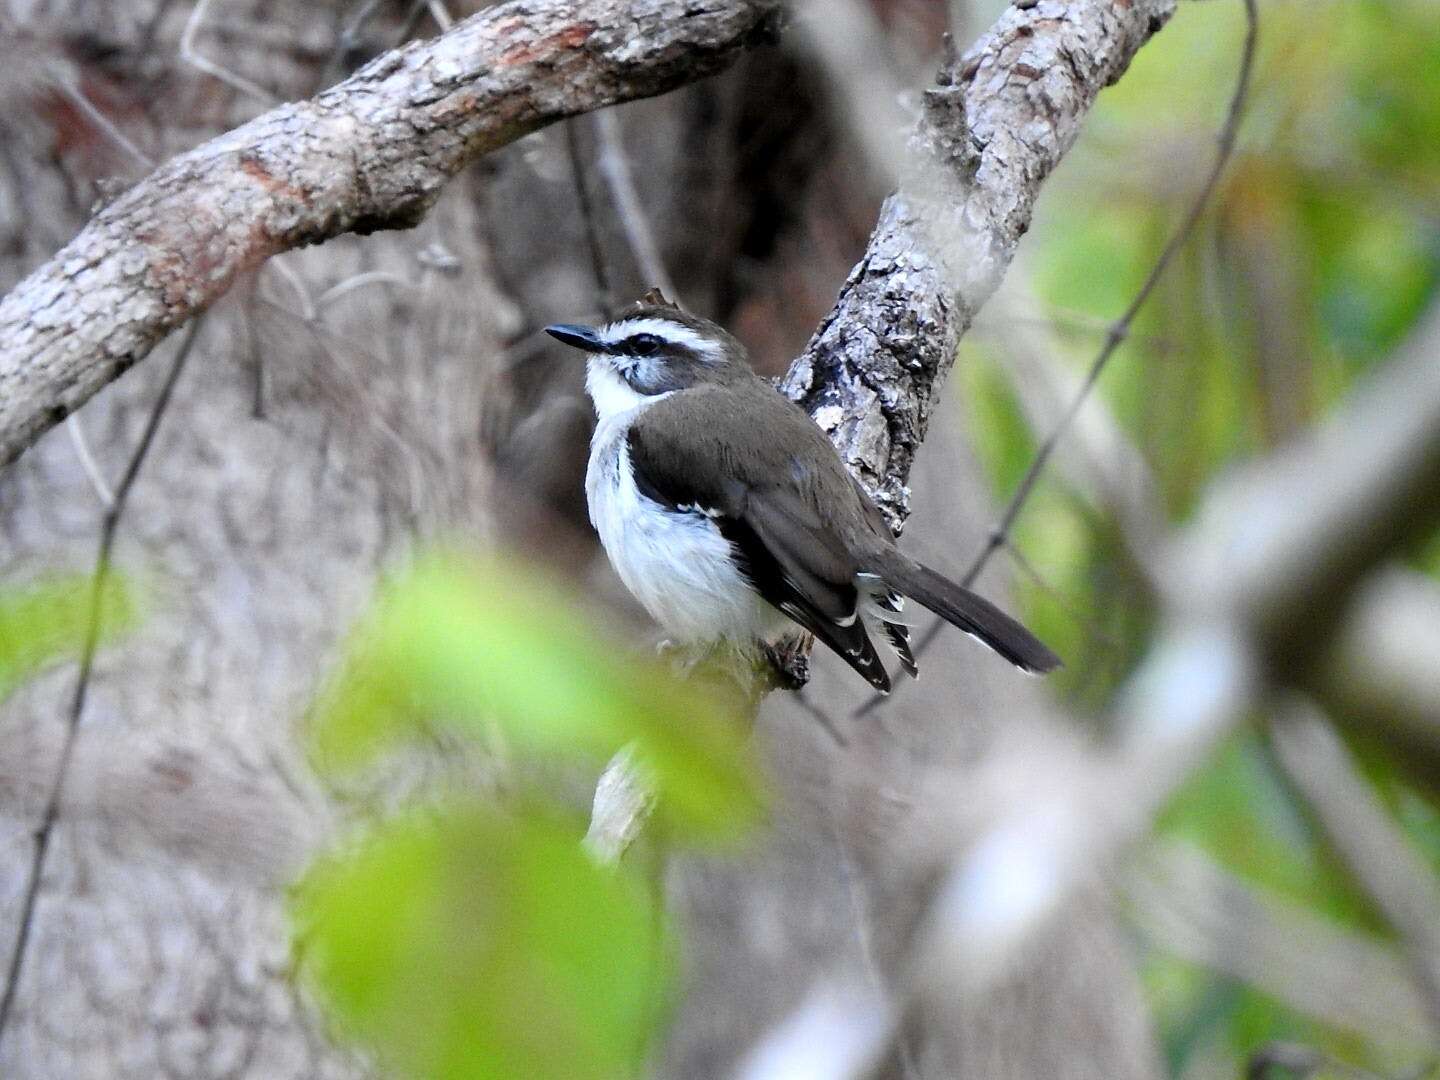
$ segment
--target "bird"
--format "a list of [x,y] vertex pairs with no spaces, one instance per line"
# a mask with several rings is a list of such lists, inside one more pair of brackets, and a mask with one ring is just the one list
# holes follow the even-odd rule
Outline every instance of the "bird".
[[1059,666],[1060,659],[1027,629],[984,598],[902,553],[880,509],[848,470],[830,440],[805,411],[753,371],[745,347],[721,326],[683,310],[653,290],[633,308],[603,325],[557,324],[544,327],[548,335],[587,354],[586,389],[597,415],[584,481],[590,519],[619,578],[676,646],[712,646],[725,643],[751,656],[797,625],[828,647],[881,694],[893,686],[871,635],[887,642],[910,677],[918,675],[903,605],[909,597],[1028,673],[1045,673]]

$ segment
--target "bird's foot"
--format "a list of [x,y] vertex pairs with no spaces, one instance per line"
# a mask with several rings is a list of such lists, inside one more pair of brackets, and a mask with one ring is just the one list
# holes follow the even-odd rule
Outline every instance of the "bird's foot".
[[764,643],[763,648],[764,656],[770,668],[775,688],[793,691],[800,691],[810,681],[809,656],[811,644],[807,635],[786,636],[775,643]]

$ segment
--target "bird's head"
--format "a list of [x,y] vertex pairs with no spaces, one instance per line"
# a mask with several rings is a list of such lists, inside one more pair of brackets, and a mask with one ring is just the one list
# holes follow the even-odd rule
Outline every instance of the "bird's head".
[[669,305],[654,304],[641,306],[606,324],[596,327],[563,323],[546,327],[547,334],[589,354],[587,386],[601,419],[664,394],[709,383],[722,383],[751,374],[745,348],[720,326]]

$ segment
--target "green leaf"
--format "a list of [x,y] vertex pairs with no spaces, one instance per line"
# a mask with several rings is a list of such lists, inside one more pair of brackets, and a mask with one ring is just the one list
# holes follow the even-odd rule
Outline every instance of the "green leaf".
[[652,774],[661,796],[658,810],[681,834],[727,836],[755,818],[759,804],[743,729],[734,712],[696,686],[681,682],[659,663],[639,657],[594,625],[586,611],[552,582],[518,562],[432,556],[384,589],[374,611],[358,632],[346,665],[319,709],[314,735],[321,765],[341,768],[370,761],[384,746],[438,722],[483,736],[493,724],[510,744],[526,752],[603,760],[630,743]]
[[[0,701],[22,681],[49,662],[80,654],[86,637],[94,598],[93,578],[76,575],[41,580],[27,587],[0,593]],[[138,618],[137,604],[128,581],[111,574],[100,597],[101,643],[112,640],[133,626]]]
[[437,816],[412,816],[387,824],[347,857],[327,859],[313,868],[296,890],[294,906],[301,934],[301,965],[343,1024],[405,1073],[440,1080],[586,1080],[631,1075],[654,1029],[657,1003],[669,976],[669,949],[643,889],[630,877],[597,867],[583,852],[577,835],[536,812],[515,816],[469,805]]

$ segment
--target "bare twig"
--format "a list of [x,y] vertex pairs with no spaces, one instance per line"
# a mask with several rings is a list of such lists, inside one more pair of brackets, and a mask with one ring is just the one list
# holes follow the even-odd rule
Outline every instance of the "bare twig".
[[198,51],[195,42],[212,0],[198,0],[183,31],[179,45],[179,54],[184,61],[199,70],[219,80],[268,106],[277,102],[276,96],[240,75],[210,60]]
[[442,0],[427,0],[427,7],[433,21],[442,32],[447,31],[454,25],[454,21]]
[[[1075,414],[1069,428],[1069,452],[1054,462],[1065,482],[1089,504],[1113,519],[1138,568],[1153,585],[1160,543],[1167,530],[1164,505],[1144,457],[1102,399],[1092,394]],[[1051,431],[1057,426],[1082,390],[1084,376],[1063,363],[1052,327],[1030,324],[1011,327],[1005,338],[1002,372],[1010,384],[1026,422],[1033,432]],[[1007,287],[986,310],[1002,320],[1016,303],[1026,307],[1028,286],[1012,274]],[[1013,548],[1015,538],[1011,534],[1005,546]]]
[[52,72],[53,81],[79,110],[115,144],[147,170],[155,166],[155,161],[119,130],[111,120],[101,112],[66,74],[57,70]]
[[651,227],[634,183],[618,120],[613,109],[602,109],[592,113],[592,125],[597,147],[597,166],[608,187],[629,246],[635,258],[641,275],[647,287],[657,287],[671,300],[680,302],[676,286],[666,270]]
[[65,791],[65,784],[76,745],[102,627],[104,598],[111,572],[113,543],[131,490],[150,449],[203,321],[195,320],[180,343],[135,450],[115,490],[114,498],[104,513],[92,585],[85,634],[81,650],[77,678],[56,767],[37,831],[32,856],[18,915],[17,929],[0,1002],[0,1039],[5,1032],[17,994],[49,848]]
[[115,496],[96,464],[90,451],[79,413],[67,417],[66,425],[76,455],[102,506],[108,510],[114,505]]
[[567,154],[591,268],[597,308],[607,319],[611,315],[614,296],[594,207],[590,194],[579,138],[578,121],[573,119],[564,124]]
[[1272,725],[1271,741],[1285,776],[1311,808],[1324,831],[1360,886],[1400,936],[1436,1034],[1440,1036],[1440,890],[1434,877],[1400,835],[1337,735],[1312,706],[1293,700]]
[[315,300],[315,309],[322,311],[335,301],[357,289],[380,284],[391,285],[406,289],[416,288],[415,284],[399,274],[387,271],[368,271],[353,275],[337,283],[326,290]]
[[316,320],[318,311],[309,289],[285,258],[277,256],[270,259],[269,266],[276,276],[285,281],[300,302],[301,307],[300,316],[304,321],[312,323]]
[[1013,543],[1006,543],[1005,550],[1018,570],[1038,588],[1048,596],[1078,624],[1096,640],[1112,651],[1119,651],[1123,645],[1097,623],[1094,618],[1081,609],[1059,589],[1045,578]]

